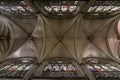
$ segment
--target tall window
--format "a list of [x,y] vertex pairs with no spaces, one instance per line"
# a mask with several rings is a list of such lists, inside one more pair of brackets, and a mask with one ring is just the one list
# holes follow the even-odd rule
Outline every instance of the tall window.
[[23,0],[18,0],[14,1],[8,0],[10,1],[6,0],[1,1],[3,0],[1,0],[0,3],[0,12],[5,14],[5,13],[9,14],[7,13],[20,13],[18,14],[26,13],[33,12],[33,10],[30,5],[29,5]]
[[[77,10],[77,9],[81,8],[79,6],[80,1],[69,1],[65,0],[67,1],[55,1],[43,2],[44,4],[43,5],[45,9],[49,14],[59,16],[63,16],[64,15],[65,16],[74,14]],[[79,10],[78,9],[78,11],[79,11]]]
[[113,13],[120,11],[120,1],[96,1],[88,8],[87,13],[93,15],[102,15],[100,16],[105,15],[110,15],[111,13],[115,14]]
[[[117,67],[117,65],[114,65],[112,63],[110,63],[111,61],[108,60],[108,61],[106,61],[101,59],[96,59],[96,60],[94,59],[94,60],[91,59],[91,60],[86,62],[87,65],[86,67],[87,67],[87,68],[90,72],[92,72],[95,77],[119,77],[119,73],[120,73],[120,68]],[[115,64],[115,63],[114,63]]]
[[5,78],[9,77],[11,78],[15,77],[13,78],[17,77],[19,78],[23,78],[30,69],[32,69],[33,65],[34,67],[34,62],[30,60],[21,60],[17,59],[13,61],[11,60],[9,60],[4,64],[0,66],[0,78],[4,77]]
[[57,61],[49,62],[49,64],[45,65],[44,68],[43,72],[41,76],[44,77],[76,77],[76,69],[74,65],[72,63],[60,60]]

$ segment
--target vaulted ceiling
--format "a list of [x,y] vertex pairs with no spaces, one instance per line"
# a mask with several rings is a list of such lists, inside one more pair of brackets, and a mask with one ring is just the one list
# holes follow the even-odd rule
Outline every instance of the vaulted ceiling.
[[[3,60],[7,58],[26,57],[36,57],[39,63],[47,59],[54,58],[60,58],[58,57],[74,59],[76,62],[81,63],[84,58],[89,57],[103,58],[115,60],[115,61],[119,62],[120,58],[119,49],[119,10],[118,5],[114,5],[113,5],[112,1],[111,4],[107,4],[107,2],[102,3],[104,2],[98,3],[99,2],[93,0],[89,1],[78,1],[79,5],[76,5],[76,11],[73,11],[72,16],[71,15],[71,14],[67,15],[63,12],[62,14],[62,10],[61,8],[59,13],[58,11],[58,13],[63,15],[57,15],[56,11],[55,14],[49,14],[53,12],[52,11],[48,13],[47,8],[45,11],[45,6],[49,7],[50,8],[53,3],[55,3],[53,9],[54,10],[59,2],[55,1],[49,1],[50,5],[47,5],[46,2],[42,1],[38,3],[37,4],[38,1],[29,0],[25,0],[30,4],[32,11],[33,12],[23,12],[23,14],[19,12],[16,14],[17,13],[6,12],[4,10],[1,14],[0,19],[0,54],[1,60]],[[105,9],[105,6],[111,6],[111,5],[116,7],[117,6],[117,9],[113,11],[109,11],[114,9],[113,8],[103,12],[102,8],[100,13],[100,6]],[[63,8],[67,8],[74,4],[72,4],[68,6],[66,2],[60,1],[63,3],[59,4],[65,7]],[[100,4],[95,6],[95,2],[96,3]],[[44,3],[44,5],[43,5],[39,3]],[[92,10],[94,6],[95,10]],[[99,10],[95,11],[97,10],[99,6]],[[67,13],[69,12],[65,9],[63,9],[67,11]],[[60,8],[58,7],[57,11]],[[90,10],[91,7],[91,12]],[[109,13],[110,15],[107,14]]]

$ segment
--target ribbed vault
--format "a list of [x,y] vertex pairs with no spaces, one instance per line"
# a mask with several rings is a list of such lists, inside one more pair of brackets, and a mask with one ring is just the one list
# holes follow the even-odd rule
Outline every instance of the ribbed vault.
[[[1,37],[1,45],[0,49],[1,55],[1,60],[3,60],[9,56],[9,58],[16,57],[36,57],[40,63],[45,60],[47,59],[61,57],[66,58],[70,58],[75,60],[79,63],[81,63],[83,58],[89,57],[93,57],[104,58],[108,59],[119,60],[119,52],[118,46],[119,48],[119,25],[118,20],[116,21],[117,20],[119,16],[112,17],[103,19],[89,19],[85,18],[80,14],[75,17],[65,19],[59,18],[51,18],[38,14],[39,15],[19,16],[7,16],[5,17],[1,16],[1,32],[3,33],[0,33]],[[118,26],[118,27],[114,27],[117,26]],[[2,40],[5,39],[7,40]]]
[[115,20],[115,21],[111,23],[108,33],[108,48],[111,55],[119,61],[120,60],[119,51],[119,41],[120,43],[119,38],[119,28],[120,24],[119,17],[116,19]]

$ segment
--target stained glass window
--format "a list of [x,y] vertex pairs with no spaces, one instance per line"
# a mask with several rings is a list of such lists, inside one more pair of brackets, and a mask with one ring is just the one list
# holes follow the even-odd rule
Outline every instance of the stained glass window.
[[10,14],[8,13],[13,14],[11,13],[18,14],[22,14],[26,13],[27,14],[33,12],[33,10],[31,6],[24,1],[22,0],[10,1],[12,0],[8,1],[5,1],[7,0],[3,1],[1,0],[0,3],[0,12],[4,14]]
[[93,2],[89,8],[88,7],[87,14],[92,15],[97,15],[101,16],[114,14],[116,12],[120,11],[120,1],[95,1],[94,4]]
[[45,65],[44,68],[43,72],[41,76],[44,77],[77,77],[76,72],[75,64],[74,66],[72,63],[60,60],[57,61],[49,62],[49,64]]
[[109,61],[103,61],[102,59],[98,59],[94,60],[96,59],[92,60],[91,58],[91,60],[86,62],[87,66],[86,66],[89,71],[93,73],[92,74],[96,77],[119,77],[120,71],[120,69],[117,65],[117,63],[114,63],[114,66],[112,62],[111,64],[111,61],[107,60]]
[[75,16],[76,12],[75,14],[76,11],[79,12],[80,7],[79,3],[80,5],[80,1],[51,1],[47,2],[43,1],[43,5],[45,9],[48,13],[49,14],[55,16],[64,16],[73,15],[74,14]]

